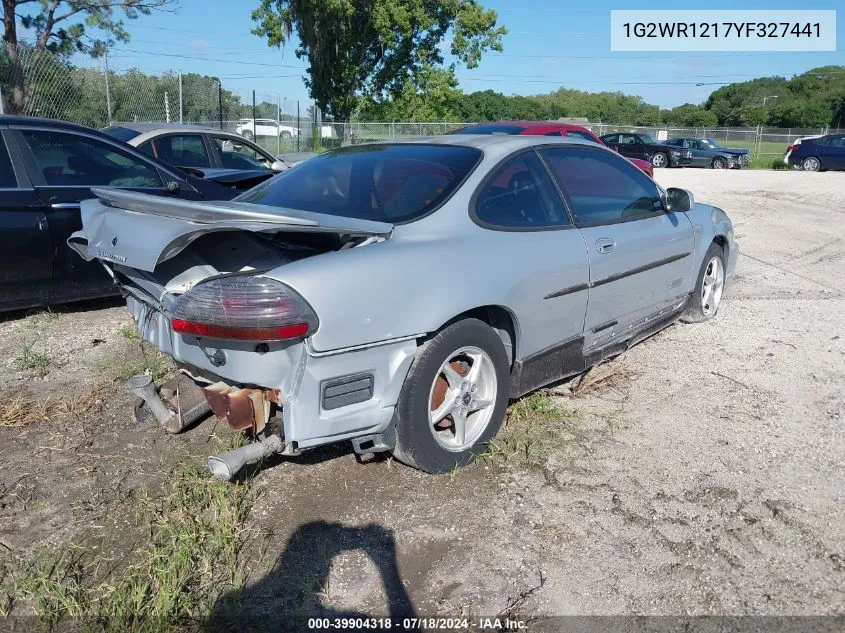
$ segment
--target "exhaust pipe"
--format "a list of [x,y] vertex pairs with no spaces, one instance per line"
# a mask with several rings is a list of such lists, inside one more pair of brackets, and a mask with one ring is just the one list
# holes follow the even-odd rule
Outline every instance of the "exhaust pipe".
[[208,467],[212,474],[224,481],[229,481],[244,465],[258,461],[273,454],[283,452],[284,444],[280,436],[276,435],[271,435],[258,442],[251,443],[236,449],[231,450],[216,456],[208,457]]
[[170,410],[164,402],[159,396],[154,385],[151,374],[141,374],[128,379],[125,384],[125,389],[130,393],[144,400],[149,409],[162,426],[167,427],[177,415]]

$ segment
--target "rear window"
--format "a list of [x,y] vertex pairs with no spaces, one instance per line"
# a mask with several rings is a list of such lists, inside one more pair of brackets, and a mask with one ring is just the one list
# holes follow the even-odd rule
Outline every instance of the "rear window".
[[127,142],[139,135],[139,132],[128,128],[117,126],[109,126],[102,129],[101,131],[118,140],[123,142]]
[[452,133],[455,134],[487,134],[510,135],[518,135],[527,129],[523,126],[499,124],[489,124],[487,125],[481,125],[466,127]]
[[394,223],[411,221],[429,213],[449,197],[472,170],[482,155],[478,149],[458,146],[410,144],[352,146],[319,155],[271,179],[238,197],[238,201],[295,209],[345,217]]

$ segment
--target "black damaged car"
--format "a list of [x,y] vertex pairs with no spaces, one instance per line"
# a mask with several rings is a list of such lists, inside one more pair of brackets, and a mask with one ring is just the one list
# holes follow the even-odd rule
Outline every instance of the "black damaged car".
[[685,166],[691,163],[692,155],[690,151],[679,148],[668,147],[648,134],[631,132],[633,133],[613,133],[600,137],[606,144],[626,157],[647,160],[656,168]]

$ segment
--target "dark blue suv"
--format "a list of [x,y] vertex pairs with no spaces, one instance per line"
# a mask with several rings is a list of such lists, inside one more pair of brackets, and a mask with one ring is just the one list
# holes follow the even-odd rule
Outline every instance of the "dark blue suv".
[[834,170],[845,170],[845,134],[830,134],[816,138],[803,140],[800,144],[791,147],[788,159],[788,164],[809,171]]

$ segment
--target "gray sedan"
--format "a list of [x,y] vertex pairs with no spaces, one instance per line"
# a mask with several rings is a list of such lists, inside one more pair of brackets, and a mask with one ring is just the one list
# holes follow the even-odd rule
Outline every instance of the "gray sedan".
[[112,190],[95,191],[100,198],[82,203],[83,227],[68,242],[85,259],[99,258],[123,289],[142,337],[170,356],[203,387],[212,409],[237,429],[248,429],[258,441],[208,461],[213,473],[228,479],[242,464],[276,451],[291,455],[330,442],[349,439],[358,453],[389,451],[403,462],[430,472],[445,472],[483,452],[502,424],[508,401],[614,356],[678,319],[697,322],[715,317],[738,256],[731,221],[721,209],[695,202],[691,193],[676,188],[666,191],[626,160],[608,148],[570,138],[461,135],[347,147],[317,156],[228,202],[190,202]]

